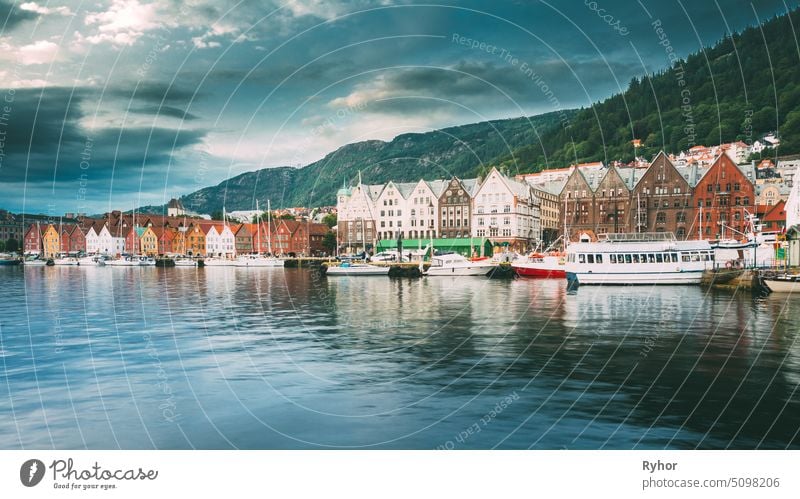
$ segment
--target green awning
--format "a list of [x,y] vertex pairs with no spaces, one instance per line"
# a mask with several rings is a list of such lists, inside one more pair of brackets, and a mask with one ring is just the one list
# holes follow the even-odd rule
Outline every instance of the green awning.
[[[473,253],[479,256],[492,256],[493,252],[492,245],[488,238],[443,238],[433,239],[433,245],[436,250],[443,251],[455,252],[467,257],[471,257]],[[411,251],[426,247],[431,244],[431,239],[402,239],[403,252]],[[397,239],[390,240],[379,240],[376,248],[376,252],[397,249]]]

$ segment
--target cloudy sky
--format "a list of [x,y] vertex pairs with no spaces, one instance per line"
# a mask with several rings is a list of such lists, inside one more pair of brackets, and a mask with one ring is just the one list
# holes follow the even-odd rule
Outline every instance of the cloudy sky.
[[274,166],[307,164],[345,144],[367,139],[389,139],[402,133],[588,105],[624,89],[631,77],[664,68],[669,62],[652,24],[659,19],[675,51],[683,56],[736,31],[794,7],[797,2],[722,0],[711,1],[661,0],[439,1],[437,6],[399,0],[250,0],[239,3],[204,0],[134,0],[34,2],[0,1],[0,208],[57,214],[74,211],[93,213],[166,202],[170,197],[194,191],[244,171]]

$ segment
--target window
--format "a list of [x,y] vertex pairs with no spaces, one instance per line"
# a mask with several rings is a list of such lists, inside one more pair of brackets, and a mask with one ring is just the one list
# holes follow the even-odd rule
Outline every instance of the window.
[[707,187],[707,192],[713,192],[713,186],[712,184],[708,184]]
[[579,254],[578,257],[578,263],[582,264],[585,263],[585,254]]
[[596,263],[601,264],[603,263],[603,258],[602,254],[597,254],[596,253],[595,258]]
[[656,263],[663,263],[663,257],[664,255],[660,253],[659,253],[655,255],[656,261]]
[[594,262],[594,255],[592,254],[588,254],[587,257],[587,263],[588,263],[592,264],[596,262]]
[[660,224],[666,223],[666,213],[662,212],[658,212],[656,215],[656,223],[662,223]]
[[632,263],[632,255],[630,254],[625,254],[625,263],[629,264]]
[[617,263],[616,254],[613,254],[613,253],[609,255],[609,262],[613,264]]

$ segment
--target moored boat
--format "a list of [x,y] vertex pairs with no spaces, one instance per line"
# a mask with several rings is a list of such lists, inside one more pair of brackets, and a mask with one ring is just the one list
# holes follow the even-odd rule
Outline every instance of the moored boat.
[[184,268],[191,267],[198,267],[197,261],[191,258],[179,257],[174,259],[175,267],[180,267]]
[[0,266],[11,266],[18,265],[22,262],[18,257],[11,255],[3,254],[5,255],[0,255]]
[[775,293],[800,293],[800,275],[796,274],[793,275],[789,274],[770,277],[764,277],[763,281],[769,289],[771,291]]
[[599,241],[573,243],[568,246],[565,268],[568,281],[586,284],[699,284],[702,278],[703,271],[714,267],[714,252],[708,242],[703,240],[677,241],[672,233],[637,233],[635,234],[604,234]]
[[494,270],[497,266],[492,261],[487,259],[476,261],[472,261],[459,254],[452,253],[432,256],[430,267],[422,274],[426,276],[486,276]]
[[235,267],[284,267],[284,260],[278,258],[255,254],[248,255],[240,255],[235,262]]
[[511,267],[519,276],[545,278],[562,278],[566,277],[565,265],[566,260],[563,254],[555,253],[545,254],[535,253],[530,255],[525,259],[520,259],[512,262]]
[[331,266],[327,268],[326,273],[327,276],[375,276],[388,275],[390,270],[390,266],[379,266],[359,263],[344,262],[337,266]]

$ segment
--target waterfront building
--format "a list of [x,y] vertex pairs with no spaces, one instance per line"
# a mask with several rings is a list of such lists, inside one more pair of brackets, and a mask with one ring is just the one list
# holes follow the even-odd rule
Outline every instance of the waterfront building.
[[201,229],[200,224],[194,223],[190,223],[185,234],[186,254],[192,256],[206,256],[206,243],[205,232]]
[[769,206],[765,213],[760,218],[764,231],[769,232],[785,232],[787,220],[786,211],[786,202],[780,199],[775,205]]
[[[745,222],[747,213],[752,213],[754,209],[755,194],[753,184],[750,179],[755,178],[753,165],[737,166],[727,154],[721,154],[699,180],[694,188],[692,205],[696,208],[697,218],[696,231],[696,238],[705,239],[718,239],[724,234],[730,237],[746,231]],[[733,235],[729,229],[736,231]]]
[[488,237],[495,243],[507,244],[511,250],[527,251],[533,242],[541,241],[540,215],[539,211],[540,203],[528,184],[506,177],[494,167],[476,189],[473,201],[472,237]]
[[635,185],[631,193],[632,216],[633,224],[630,232],[666,232],[673,233],[678,240],[684,240],[695,222],[695,213],[690,180],[686,178],[662,151],[654,159]]
[[60,252],[60,236],[58,231],[54,225],[50,224],[45,227],[41,237],[42,245],[42,254],[45,259],[53,258]]
[[243,255],[254,253],[253,233],[250,231],[250,227],[255,227],[255,224],[245,223],[241,223],[238,227],[234,235],[235,237],[235,243],[236,253]]
[[235,240],[235,236],[230,227],[226,224],[200,223],[200,227],[205,237],[205,255],[210,256],[215,256],[232,257],[236,255]]
[[70,230],[67,236],[69,243],[69,252],[77,252],[86,253],[86,243],[85,234],[83,228],[78,224],[70,225]]
[[0,242],[5,243],[5,248],[15,247],[18,249],[22,249],[25,232],[21,216],[16,216],[5,210],[0,210]]
[[86,252],[89,254],[96,254],[111,255],[116,253],[116,250],[113,237],[109,231],[107,225],[103,222],[94,222],[88,229],[85,237],[86,241]]
[[[479,185],[476,179],[461,180],[455,176],[446,182],[438,199],[439,225],[438,236],[444,238],[453,238],[470,237],[472,233],[472,212],[473,196]],[[419,237],[416,230],[409,237]],[[429,209],[433,210],[435,205],[431,201]],[[430,220],[431,228],[434,228],[434,221]],[[417,197],[415,192],[415,202]]]
[[564,222],[568,232],[567,237],[572,239],[575,234],[589,232],[595,234],[594,193],[582,169],[576,167],[567,179],[561,192],[559,207],[563,211],[560,217]]
[[337,227],[338,245],[345,252],[357,252],[373,249],[377,237],[375,207],[375,200],[384,186],[361,184],[360,174],[358,183],[353,189],[343,186],[337,193]]

